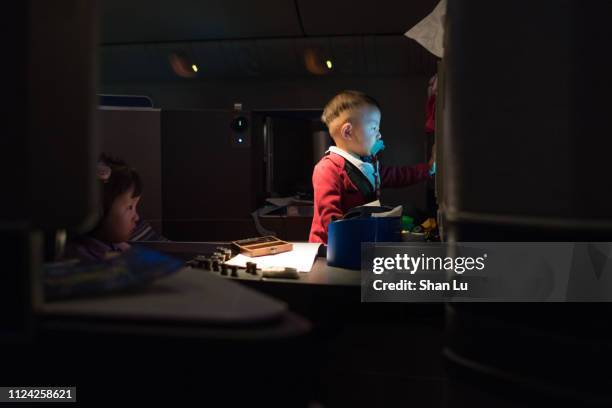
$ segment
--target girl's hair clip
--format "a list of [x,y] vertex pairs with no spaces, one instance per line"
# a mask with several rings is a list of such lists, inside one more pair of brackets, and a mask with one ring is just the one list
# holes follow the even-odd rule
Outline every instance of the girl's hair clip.
[[107,183],[111,175],[112,171],[112,170],[109,166],[104,163],[98,161],[96,173],[98,179],[102,181],[103,183]]

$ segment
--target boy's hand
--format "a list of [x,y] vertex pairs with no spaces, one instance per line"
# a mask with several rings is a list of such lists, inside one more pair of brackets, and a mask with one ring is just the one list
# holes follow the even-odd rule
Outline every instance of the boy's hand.
[[428,164],[430,170],[433,166],[436,160],[436,155],[435,142],[432,147],[432,154],[430,158]]

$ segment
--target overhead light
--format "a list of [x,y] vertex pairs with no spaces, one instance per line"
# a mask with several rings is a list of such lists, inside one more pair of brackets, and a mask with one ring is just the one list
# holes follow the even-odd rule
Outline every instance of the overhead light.
[[185,78],[196,78],[196,73],[197,67],[190,60],[186,55],[179,53],[174,52],[169,55],[169,61],[172,68],[175,73],[179,76]]
[[327,60],[326,63],[328,69],[332,69],[332,62],[331,60]]
[[194,72],[198,72],[198,68],[196,64],[194,64],[192,65],[192,69]]
[[304,52],[304,59],[305,67],[310,74],[319,75],[325,75],[329,73],[329,69],[326,68],[324,61],[325,61],[321,56],[321,54],[318,49],[312,48],[307,48]]

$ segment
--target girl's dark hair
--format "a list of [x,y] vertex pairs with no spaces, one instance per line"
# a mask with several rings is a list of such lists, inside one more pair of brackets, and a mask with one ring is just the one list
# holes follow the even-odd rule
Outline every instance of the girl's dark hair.
[[117,197],[133,188],[132,197],[134,198],[139,197],[142,193],[142,182],[136,170],[128,166],[127,163],[120,159],[111,157],[103,153],[99,157],[99,164],[107,166],[110,170],[110,175],[107,179],[103,181],[102,204],[103,214],[108,214],[114,201]]

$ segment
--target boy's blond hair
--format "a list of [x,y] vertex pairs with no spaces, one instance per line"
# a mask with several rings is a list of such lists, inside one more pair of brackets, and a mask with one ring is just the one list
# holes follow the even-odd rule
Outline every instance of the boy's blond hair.
[[327,104],[324,109],[321,119],[329,129],[331,123],[343,113],[347,111],[352,111],[367,106],[372,106],[380,110],[379,103],[372,97],[362,92],[351,90],[345,90],[333,97]]

